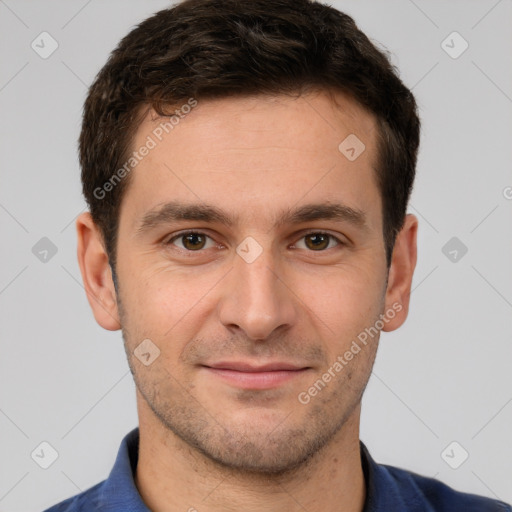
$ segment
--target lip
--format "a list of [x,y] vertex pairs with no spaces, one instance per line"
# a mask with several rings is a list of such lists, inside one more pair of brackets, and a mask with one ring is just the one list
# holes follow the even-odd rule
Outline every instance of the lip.
[[229,384],[244,389],[253,389],[253,390],[274,388],[301,377],[312,368],[298,366],[293,364],[282,362],[278,362],[257,366],[244,362],[219,362],[203,367],[209,374],[224,381]]
[[222,361],[203,366],[216,369],[231,370],[242,372],[264,372],[285,370],[289,371],[306,369],[306,366],[295,365],[287,362],[274,362],[261,365],[257,365],[242,361]]

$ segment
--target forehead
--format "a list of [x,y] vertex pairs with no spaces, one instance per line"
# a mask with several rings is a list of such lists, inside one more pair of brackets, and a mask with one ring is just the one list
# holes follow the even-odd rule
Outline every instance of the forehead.
[[376,146],[376,125],[374,117],[344,94],[337,93],[332,97],[324,93],[312,93],[298,97],[278,96],[261,96],[200,100],[191,108],[183,108],[187,101],[173,107],[175,113],[172,118],[157,116],[152,110],[147,114],[134,137],[132,150],[137,151],[145,146],[151,147],[133,170],[130,183],[121,208],[131,212],[134,220],[156,205],[172,200],[202,202],[219,205],[228,210],[243,210],[247,215],[260,216],[269,209],[283,210],[301,202],[341,201],[358,210],[379,207],[380,199],[375,180]]

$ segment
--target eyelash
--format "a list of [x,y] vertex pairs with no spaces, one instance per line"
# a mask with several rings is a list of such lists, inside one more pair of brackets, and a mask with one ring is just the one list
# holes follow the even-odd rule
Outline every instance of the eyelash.
[[[316,230],[312,230],[301,235],[300,239],[307,237],[309,235],[316,234],[329,236],[331,240],[335,240],[338,244],[333,247],[328,248],[317,251],[310,250],[309,252],[325,252],[336,247],[341,246],[345,246],[345,243],[335,236],[329,233],[321,231]],[[213,239],[209,235],[201,231],[193,230],[186,231],[180,232],[171,238],[164,242],[165,246],[171,245],[176,240],[184,237],[190,234],[195,234],[204,236],[208,238]],[[177,247],[178,250],[184,251],[191,254],[204,252],[207,249],[199,249],[195,251]]]

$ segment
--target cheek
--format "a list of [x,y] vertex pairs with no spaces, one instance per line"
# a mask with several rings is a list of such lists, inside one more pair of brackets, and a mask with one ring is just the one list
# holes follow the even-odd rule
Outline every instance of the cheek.
[[[348,365],[343,370],[343,381],[348,378],[350,373],[354,372],[354,385],[361,383],[372,363],[379,338],[375,330],[370,329],[379,317],[383,307],[380,277],[371,272],[364,273],[359,267],[350,272],[346,269],[331,276],[323,281],[323,286],[310,295],[308,306],[316,315],[310,315],[311,321],[325,342],[324,346],[330,366],[337,360],[340,355]],[[307,282],[304,289],[307,290]],[[342,388],[345,384],[339,384]]]
[[[185,272],[169,267],[168,263],[164,262],[142,270],[135,276],[133,270],[128,280],[130,285],[126,287],[123,296],[123,303],[125,307],[128,327],[135,328],[139,334],[157,340],[164,340],[180,338],[186,339],[192,337],[200,322],[200,318],[206,315],[206,304],[205,295],[219,280],[218,276],[211,273]],[[141,261],[132,268],[142,268]]]
[[369,267],[349,264],[330,269],[315,276],[298,278],[297,283],[302,283],[300,296],[308,307],[316,313],[334,333],[343,333],[354,328],[358,328],[371,321],[380,311],[382,300],[383,277]]

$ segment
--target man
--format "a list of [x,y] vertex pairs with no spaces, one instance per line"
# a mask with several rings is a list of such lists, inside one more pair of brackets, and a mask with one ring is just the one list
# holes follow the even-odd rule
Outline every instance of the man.
[[414,179],[420,127],[414,97],[396,75],[387,58],[359,31],[351,18],[330,7],[306,0],[189,0],[149,17],[122,40],[88,91],[80,140],[83,191],[91,210],[77,219],[79,264],[88,298],[98,324],[109,330],[122,330],[129,366],[136,382],[139,428],[126,435],[108,480],[48,510],[53,511],[347,511],[511,511],[505,503],[456,491],[435,480],[374,462],[359,436],[361,399],[373,367],[380,331],[394,331],[406,321],[416,256],[417,217],[405,213]]

